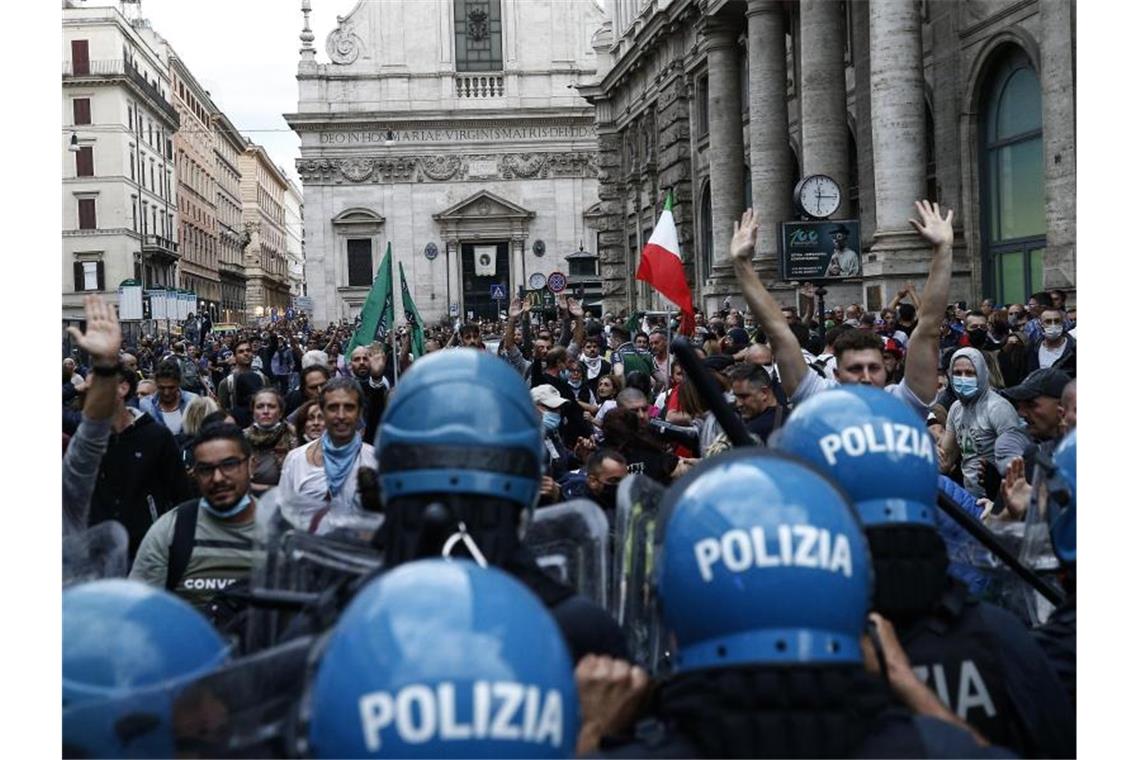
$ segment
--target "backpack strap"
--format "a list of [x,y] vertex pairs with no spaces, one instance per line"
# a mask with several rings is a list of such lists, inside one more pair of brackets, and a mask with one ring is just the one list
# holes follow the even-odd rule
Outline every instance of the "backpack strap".
[[198,516],[198,500],[185,502],[177,508],[172,539],[169,547],[166,584],[166,589],[172,592],[181,580],[188,566],[193,548]]

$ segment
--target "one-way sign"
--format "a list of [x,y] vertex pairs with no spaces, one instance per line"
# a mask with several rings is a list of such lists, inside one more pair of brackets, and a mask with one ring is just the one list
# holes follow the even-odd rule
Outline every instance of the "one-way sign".
[[501,283],[493,283],[490,287],[490,296],[492,300],[506,300],[506,287]]

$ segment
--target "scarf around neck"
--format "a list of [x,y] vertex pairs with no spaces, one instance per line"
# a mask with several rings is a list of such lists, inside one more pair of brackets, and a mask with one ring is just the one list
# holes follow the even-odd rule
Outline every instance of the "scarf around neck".
[[580,358],[580,362],[584,364],[587,368],[587,379],[592,380],[596,378],[600,374],[602,359],[600,355],[591,359],[583,355]]
[[361,450],[363,441],[359,432],[355,433],[351,441],[339,447],[333,444],[327,431],[320,437],[324,462],[324,468],[329,491],[334,496],[338,495],[345,483]]

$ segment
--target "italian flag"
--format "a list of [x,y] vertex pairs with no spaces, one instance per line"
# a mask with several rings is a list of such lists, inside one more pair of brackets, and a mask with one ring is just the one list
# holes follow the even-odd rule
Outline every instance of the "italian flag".
[[684,334],[692,334],[695,324],[694,311],[691,292],[685,277],[677,234],[672,211],[673,196],[671,191],[666,198],[664,208],[651,237],[642,252],[636,278],[646,282],[681,309],[683,315],[680,330]]

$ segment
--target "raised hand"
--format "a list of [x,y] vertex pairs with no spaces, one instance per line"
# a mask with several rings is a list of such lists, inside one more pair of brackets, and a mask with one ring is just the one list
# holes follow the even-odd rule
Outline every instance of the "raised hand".
[[68,332],[78,346],[104,365],[117,364],[122,338],[121,328],[114,307],[110,305],[99,295],[88,295],[84,300],[86,327],[86,332],[82,334],[76,326],[68,327]]
[[511,301],[508,312],[508,315],[511,320],[517,319],[524,311],[522,299],[515,298]]
[[920,235],[933,246],[938,247],[951,245],[953,241],[953,210],[947,210],[945,218],[943,218],[938,203],[931,205],[929,201],[915,201],[915,206],[920,220],[908,219],[908,221]]
[[589,654],[582,658],[575,670],[575,678],[581,705],[581,726],[577,749],[580,755],[596,749],[602,737],[620,733],[634,723],[650,693],[652,683],[647,672],[638,666],[609,656]]
[[370,376],[377,380],[383,376],[386,365],[386,356],[384,350],[374,350],[369,355],[369,362]]
[[730,247],[733,258],[743,261],[750,261],[753,255],[758,234],[758,223],[752,209],[747,209],[742,215],[740,221],[734,223],[734,232]]
[[571,315],[576,318],[581,319],[584,315],[584,310],[581,303],[572,297],[567,299],[567,306]]
[[1032,488],[1025,478],[1025,464],[1023,458],[1017,457],[1010,461],[1005,476],[1001,485],[1001,491],[1007,514],[1010,518],[1018,520],[1023,519],[1027,511]]

